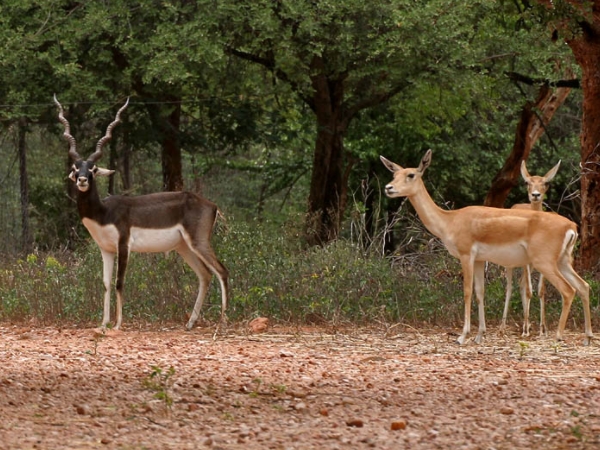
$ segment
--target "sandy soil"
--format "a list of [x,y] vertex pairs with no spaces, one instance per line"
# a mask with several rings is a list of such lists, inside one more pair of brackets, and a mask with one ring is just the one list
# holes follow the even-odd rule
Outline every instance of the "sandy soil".
[[253,335],[242,329],[231,330],[213,340],[213,329],[196,329],[188,333],[174,328],[151,330],[130,327],[121,332],[109,331],[106,336],[91,329],[23,328],[0,323],[0,449],[198,449],[365,449],[587,449],[600,448],[600,346],[581,347],[583,333],[567,333],[567,342],[559,346],[550,339],[522,340],[516,333],[506,336],[490,334],[483,345],[457,346],[446,330],[416,330],[399,326],[384,330],[277,329]]

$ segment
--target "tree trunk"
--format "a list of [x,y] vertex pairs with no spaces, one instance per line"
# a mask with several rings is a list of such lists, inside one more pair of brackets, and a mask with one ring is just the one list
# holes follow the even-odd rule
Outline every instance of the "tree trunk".
[[181,151],[179,137],[181,110],[181,103],[175,103],[172,110],[163,123],[162,130],[162,160],[163,188],[167,191],[179,191],[183,190],[183,179],[182,172]]
[[531,149],[544,132],[546,127],[559,107],[563,104],[570,92],[570,88],[558,88],[553,91],[546,85],[542,85],[535,103],[527,102],[523,108],[515,135],[515,139],[512,150],[504,165],[500,171],[494,178],[483,205],[501,208],[505,207],[505,202],[512,188],[518,185],[521,161],[528,159]]
[[[171,96],[160,97],[161,102],[168,102],[173,104],[165,105],[148,104],[147,108],[154,127],[159,131],[159,141],[162,148],[161,155],[163,183],[163,190],[168,191],[179,191],[183,190],[183,181],[181,155],[180,141],[179,137],[180,127],[181,109],[180,98]],[[170,108],[166,115],[162,108]],[[138,88],[139,93],[144,91],[140,88]]]
[[130,145],[126,144],[122,146],[122,168],[121,175],[124,192],[129,192],[132,186],[131,177],[131,149]]
[[314,106],[317,122],[317,133],[312,170],[306,228],[306,237],[308,245],[323,245],[337,238],[347,201],[347,181],[349,174],[350,165],[345,165],[345,154],[343,146],[343,136],[346,130],[346,126],[342,112],[343,88],[343,80],[335,81],[329,80],[323,75],[317,75],[313,77],[314,99]]
[[362,245],[364,249],[368,249],[375,239],[376,227],[376,213],[375,209],[376,207],[375,200],[377,195],[375,189],[372,188],[371,181],[376,179],[375,161],[370,160],[367,172],[367,178],[362,181],[363,190],[364,212],[364,229],[361,234],[362,238]]
[[[109,158],[108,169],[113,170],[118,170],[117,140],[116,139],[112,139],[109,146]],[[109,176],[108,185],[108,195],[115,195],[116,176],[117,175]]]
[[580,234],[581,238],[580,256],[578,260],[578,267],[583,270],[594,273],[595,277],[600,277],[600,125],[600,22],[597,17],[600,9],[600,1],[594,1],[594,23],[581,23],[582,33],[568,43],[578,63],[582,69],[583,111],[581,135],[581,163],[582,167],[581,188],[582,209]]
[[21,243],[22,251],[27,254],[31,252],[32,246],[32,239],[29,220],[29,191],[26,146],[27,121],[23,117],[18,124],[18,145],[19,163],[20,185],[21,224]]

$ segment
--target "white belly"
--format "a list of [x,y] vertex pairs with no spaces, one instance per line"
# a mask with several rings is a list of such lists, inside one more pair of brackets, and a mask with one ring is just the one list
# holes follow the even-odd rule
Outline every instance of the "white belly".
[[[181,243],[182,239],[181,226],[164,229],[159,229],[139,228],[133,227],[130,232],[129,247],[131,252],[166,252],[174,249]],[[83,219],[82,222],[87,229],[94,240],[102,250],[112,253],[117,253],[118,243],[118,231],[114,225],[108,225],[102,226],[95,222],[89,219]]]
[[181,227],[179,225],[171,228],[160,229],[132,228],[130,236],[130,251],[137,252],[164,252],[172,250],[180,244],[182,240]]
[[476,255],[475,260],[480,261],[486,261],[506,267],[522,267],[526,265],[530,262],[528,257],[526,244],[519,242],[513,242],[505,245],[492,245],[477,243],[475,249]]

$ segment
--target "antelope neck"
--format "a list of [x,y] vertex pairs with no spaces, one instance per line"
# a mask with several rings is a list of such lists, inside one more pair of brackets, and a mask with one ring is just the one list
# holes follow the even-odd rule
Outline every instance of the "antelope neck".
[[77,191],[77,203],[78,209],[81,219],[87,218],[96,222],[99,224],[104,225],[104,220],[106,208],[100,199],[94,179],[92,178],[89,184],[89,189],[85,192]]

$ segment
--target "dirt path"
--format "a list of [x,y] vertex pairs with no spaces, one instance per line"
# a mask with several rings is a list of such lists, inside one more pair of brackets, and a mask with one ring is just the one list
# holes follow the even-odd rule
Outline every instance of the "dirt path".
[[334,335],[325,330],[277,331],[251,336],[239,331],[213,340],[209,329],[187,332],[175,330],[109,332],[109,336],[96,338],[93,330],[0,326],[0,449],[75,449],[98,448],[149,449],[358,449],[365,448],[388,449],[527,449],[600,448],[600,349],[597,343],[588,348],[581,347],[582,333],[567,334],[567,344],[557,347],[549,338],[520,344],[518,336],[488,336],[484,345],[468,344],[459,348],[443,330],[405,331],[385,337],[381,330],[363,330]]

